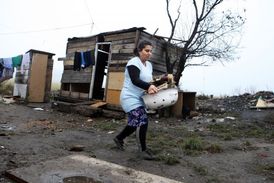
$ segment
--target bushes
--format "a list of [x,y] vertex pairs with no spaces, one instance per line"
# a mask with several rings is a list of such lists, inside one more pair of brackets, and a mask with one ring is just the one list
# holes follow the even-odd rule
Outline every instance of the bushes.
[[1,83],[0,84],[0,94],[5,95],[12,95],[13,91],[14,82],[11,78],[10,80],[7,80]]

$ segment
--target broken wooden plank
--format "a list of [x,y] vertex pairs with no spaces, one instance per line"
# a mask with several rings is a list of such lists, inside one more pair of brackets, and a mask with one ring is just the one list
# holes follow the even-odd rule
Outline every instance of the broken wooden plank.
[[97,102],[94,104],[90,105],[90,107],[94,108],[98,108],[107,104],[108,103],[104,102],[100,101],[101,102]]

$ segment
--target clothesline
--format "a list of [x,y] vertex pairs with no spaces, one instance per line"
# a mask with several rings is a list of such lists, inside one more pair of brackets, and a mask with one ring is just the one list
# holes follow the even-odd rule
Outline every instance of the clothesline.
[[0,82],[2,82],[4,81],[12,78],[14,70],[14,68],[18,68],[16,69],[20,70],[21,74],[24,74],[27,69],[28,71],[30,62],[30,57],[29,53],[27,53],[23,55],[18,55],[14,57],[4,58],[0,58]]

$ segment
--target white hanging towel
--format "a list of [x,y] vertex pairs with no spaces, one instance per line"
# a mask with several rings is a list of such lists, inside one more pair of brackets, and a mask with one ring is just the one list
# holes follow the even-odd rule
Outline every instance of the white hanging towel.
[[21,66],[20,71],[21,69],[21,74],[23,74],[27,71],[25,70],[29,70],[30,62],[30,53],[27,53],[23,55]]
[[13,96],[21,96],[19,97],[24,99],[26,98],[27,84],[19,84],[15,83],[14,85]]

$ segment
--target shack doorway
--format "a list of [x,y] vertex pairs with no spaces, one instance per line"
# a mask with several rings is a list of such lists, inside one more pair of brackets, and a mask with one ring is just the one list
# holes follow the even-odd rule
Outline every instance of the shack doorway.
[[96,43],[95,52],[95,64],[93,67],[92,71],[92,75],[90,87],[89,98],[95,100],[101,100],[105,101],[106,97],[106,92],[108,72],[109,63],[111,59],[111,43],[109,42],[99,42],[101,43]]

